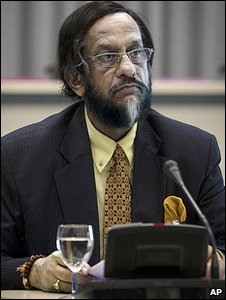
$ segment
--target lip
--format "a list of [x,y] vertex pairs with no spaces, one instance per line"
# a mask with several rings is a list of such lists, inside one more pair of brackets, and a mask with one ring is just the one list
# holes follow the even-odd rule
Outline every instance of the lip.
[[134,85],[126,85],[122,86],[114,92],[117,93],[118,93],[122,94],[120,93],[127,94],[133,94],[139,89],[138,86],[133,84]]

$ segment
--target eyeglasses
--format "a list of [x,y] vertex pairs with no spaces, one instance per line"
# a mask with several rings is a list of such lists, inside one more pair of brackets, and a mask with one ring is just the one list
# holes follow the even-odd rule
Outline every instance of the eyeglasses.
[[[127,55],[132,63],[137,64],[139,64],[150,60],[153,54],[154,50],[150,48],[139,48],[127,52],[123,52],[119,53],[115,52],[109,52],[98,54],[94,56],[88,58],[86,61],[91,61],[95,63],[98,67],[106,68],[110,68],[115,66],[115,65],[119,64],[123,55]],[[79,64],[73,67],[76,68],[80,66],[84,63],[84,61]]]
[[120,63],[122,55],[127,55],[132,63],[137,64],[145,62],[150,60],[153,53],[153,49],[147,48],[139,48],[127,52],[123,52],[119,53],[115,52],[111,52],[103,53],[90,57],[89,60],[93,61],[98,66],[105,68],[110,68]]

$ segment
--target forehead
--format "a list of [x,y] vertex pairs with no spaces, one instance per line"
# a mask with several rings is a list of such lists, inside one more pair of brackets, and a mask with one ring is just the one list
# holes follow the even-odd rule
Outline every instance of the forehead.
[[97,21],[90,29],[87,33],[85,39],[86,44],[89,50],[94,49],[100,45],[109,45],[114,44],[115,47],[120,46],[123,42],[123,44],[135,41],[142,43],[141,34],[138,26],[134,19],[129,15],[125,13],[114,13],[105,16]]

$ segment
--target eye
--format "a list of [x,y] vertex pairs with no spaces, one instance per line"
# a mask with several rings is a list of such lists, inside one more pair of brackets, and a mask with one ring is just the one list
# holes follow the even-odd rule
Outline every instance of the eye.
[[138,50],[134,50],[130,52],[130,53],[131,58],[135,58],[134,59],[141,57],[139,56],[142,56],[142,50],[136,49]]
[[117,59],[118,55],[114,53],[104,53],[99,55],[95,58],[98,59],[99,62],[104,63],[114,62]]

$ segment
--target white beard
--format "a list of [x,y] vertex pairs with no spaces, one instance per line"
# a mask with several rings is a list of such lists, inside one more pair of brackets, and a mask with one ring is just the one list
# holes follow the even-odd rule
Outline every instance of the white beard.
[[128,118],[130,121],[130,126],[132,126],[138,118],[140,114],[140,103],[135,96],[134,98],[133,98],[129,101],[128,101],[127,105],[126,109],[127,107],[127,112]]

